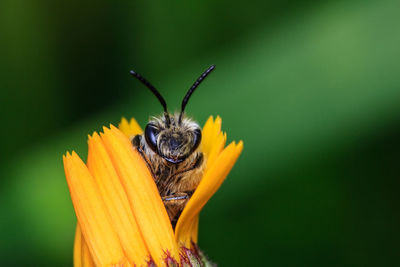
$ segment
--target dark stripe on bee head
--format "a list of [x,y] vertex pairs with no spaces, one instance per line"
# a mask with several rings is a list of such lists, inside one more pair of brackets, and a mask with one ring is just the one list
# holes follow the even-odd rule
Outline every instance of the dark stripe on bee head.
[[132,71],[131,69],[130,74],[136,78],[141,82],[148,88],[149,88],[151,92],[155,95],[163,107],[164,111],[164,116],[166,120],[166,124],[168,128],[170,124],[170,119],[169,114],[167,109],[167,105],[165,100],[154,86],[143,77],[140,74],[136,73],[133,69]]
[[204,79],[215,69],[215,65],[211,65],[208,69],[204,71],[201,75],[194,83],[188,91],[185,96],[182,102],[181,108],[181,112],[179,118],[179,125],[181,122],[185,107],[187,104],[189,100],[189,99],[195,90]]

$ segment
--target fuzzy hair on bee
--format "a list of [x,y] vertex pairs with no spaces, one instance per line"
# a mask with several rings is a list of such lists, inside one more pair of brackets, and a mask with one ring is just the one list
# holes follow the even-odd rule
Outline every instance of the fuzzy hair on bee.
[[180,113],[171,114],[168,112],[166,102],[159,92],[146,80],[140,75],[134,71],[129,72],[142,83],[157,97],[164,109],[164,113],[158,117],[152,117],[146,126],[144,133],[140,135],[136,135],[132,140],[132,144],[139,152],[147,164],[151,172],[170,219],[173,229],[183,209],[197,187],[202,177],[206,162],[203,153],[199,148],[201,141],[201,129],[198,123],[185,115],[184,111],[190,97],[201,82],[216,68],[214,64],[201,74],[201,75],[190,88],[183,99]]

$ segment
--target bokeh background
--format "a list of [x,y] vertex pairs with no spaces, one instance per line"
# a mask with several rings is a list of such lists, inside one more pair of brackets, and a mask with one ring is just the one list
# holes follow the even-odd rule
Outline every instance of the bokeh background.
[[100,1],[1,0],[0,5],[0,105],[1,119],[0,160],[0,266],[71,266],[75,218],[63,171],[61,156],[65,151],[74,149],[85,159],[87,151],[86,138],[89,133],[111,123],[116,124],[122,116],[135,116],[143,126],[150,115],[160,114],[161,108],[154,96],[127,73],[131,68],[144,75],[162,92],[172,110],[178,110],[184,93],[203,70],[211,64],[217,64],[217,70],[203,83],[190,101],[187,112],[203,124],[209,115],[220,115],[229,140],[244,140],[245,150],[227,180],[202,212],[200,227],[200,247],[221,266],[400,266],[400,151],[400,2],[396,0],[367,1],[280,1],[276,0],[243,2],[221,1]]

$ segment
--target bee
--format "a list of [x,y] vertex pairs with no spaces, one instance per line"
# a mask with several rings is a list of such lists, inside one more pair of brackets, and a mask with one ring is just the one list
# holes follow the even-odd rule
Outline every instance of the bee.
[[197,187],[202,177],[206,162],[203,153],[199,148],[202,136],[201,129],[198,123],[185,115],[184,111],[187,104],[194,91],[205,78],[215,69],[215,64],[206,69],[190,88],[183,99],[180,113],[173,114],[168,112],[166,102],[157,89],[139,74],[134,71],[130,71],[130,74],[136,78],[146,86],[157,98],[161,104],[164,110],[163,114],[159,117],[152,117],[146,126],[143,134],[134,136],[132,140],[132,144],[141,155],[146,162],[152,174],[157,187],[166,209],[173,228],[175,228],[178,219],[183,209]]

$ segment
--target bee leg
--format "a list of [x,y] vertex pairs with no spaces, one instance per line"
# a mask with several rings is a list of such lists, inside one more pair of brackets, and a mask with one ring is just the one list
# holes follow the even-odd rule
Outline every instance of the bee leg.
[[133,146],[138,147],[140,147],[141,137],[140,135],[136,135],[131,141],[133,145]]
[[189,195],[186,193],[175,193],[175,194],[163,197],[162,198],[162,199],[164,202],[175,203],[175,201],[185,200],[189,199]]
[[196,155],[198,155],[196,160],[192,167],[192,169],[194,169],[199,168],[202,164],[204,160],[204,155],[201,151],[199,154]]
[[202,165],[204,158],[203,153],[200,153],[197,158],[193,165],[189,166],[189,168],[183,170],[175,173],[170,177],[170,179],[175,176],[186,172],[191,171],[198,168]]
[[148,159],[144,153],[143,149],[140,145],[141,141],[141,135],[136,135],[131,141],[133,145],[134,146],[145,161],[147,166],[150,171],[152,175],[152,177],[155,177],[153,170],[150,164]]
[[175,193],[175,194],[168,196],[162,197],[162,198],[170,220],[173,227],[174,230],[179,217],[189,198],[189,195],[186,193]]

